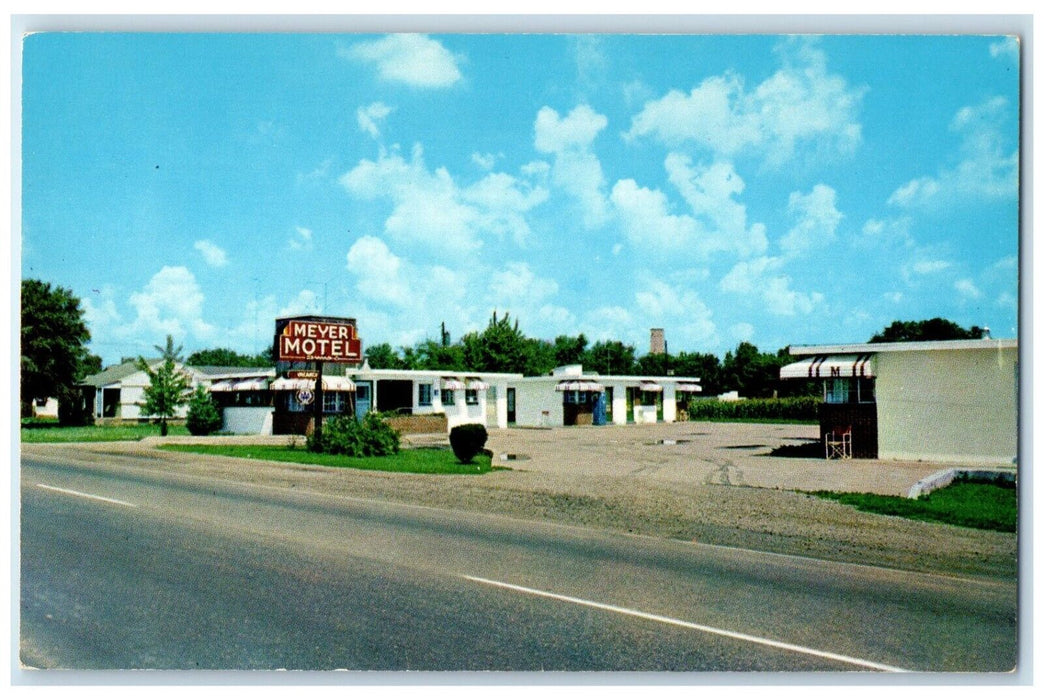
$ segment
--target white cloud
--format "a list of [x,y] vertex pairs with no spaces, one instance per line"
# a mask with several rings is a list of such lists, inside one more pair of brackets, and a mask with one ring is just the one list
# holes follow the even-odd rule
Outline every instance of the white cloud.
[[723,291],[759,300],[764,304],[765,310],[776,316],[809,315],[824,299],[823,295],[817,292],[805,293],[790,289],[791,278],[784,274],[773,274],[781,269],[784,261],[780,258],[763,256],[752,260],[739,262],[720,280],[719,287]]
[[460,187],[444,167],[430,172],[424,163],[422,148],[417,145],[409,162],[396,152],[382,153],[377,161],[363,160],[339,180],[351,195],[364,199],[389,198],[394,206],[385,223],[385,231],[397,242],[426,245],[431,253],[450,257],[475,252],[481,245],[484,234],[509,235],[521,243],[530,232],[524,215],[545,200],[548,194],[543,188],[504,173],[491,173],[470,187]]
[[836,193],[832,188],[818,183],[809,194],[805,195],[798,192],[791,193],[788,205],[788,213],[798,221],[779,242],[782,249],[790,254],[799,254],[813,251],[830,243],[836,238],[836,230],[843,216],[836,208]]
[[383,103],[378,101],[364,107],[357,108],[357,121],[360,129],[368,134],[375,139],[379,138],[381,133],[380,128],[380,124],[393,110]]
[[861,141],[861,126],[856,119],[864,88],[850,88],[842,77],[827,71],[825,54],[808,40],[796,39],[785,43],[780,51],[784,65],[774,74],[748,92],[741,76],[733,73],[708,78],[688,94],[674,89],[658,100],[649,101],[633,119],[627,138],[652,136],[669,145],[692,141],[720,157],[731,158],[741,154],[764,155],[770,165],[778,167],[792,158],[799,147],[809,145],[818,154],[831,151],[846,154],[852,153]]
[[382,80],[402,83],[419,88],[440,88],[452,86],[463,78],[457,65],[459,60],[439,42],[424,35],[414,34],[393,34],[378,40],[357,43],[342,55],[374,64]]
[[688,156],[672,153],[665,158],[665,167],[671,183],[676,187],[690,207],[694,215],[707,222],[701,247],[707,252],[717,249],[724,250],[734,250],[742,255],[761,254],[767,249],[767,241],[764,224],[758,223],[747,226],[746,207],[733,199],[744,191],[745,185],[731,163],[719,161],[707,166],[694,166]]
[[288,244],[291,250],[310,251],[313,247],[313,232],[307,228],[299,226],[295,226],[295,235],[289,240]]
[[717,344],[716,326],[712,320],[713,313],[694,291],[683,288],[676,284],[669,284],[650,275],[644,275],[640,291],[636,292],[635,297],[638,308],[642,313],[643,320],[670,325],[674,336],[687,347],[698,345],[704,346]]
[[1003,58],[1016,63],[1019,61],[1020,53],[1020,42],[1018,36],[1008,36],[990,44],[989,51],[991,57],[998,58]]
[[928,275],[937,273],[945,270],[951,267],[951,262],[943,260],[920,260],[912,264],[912,270],[916,273],[922,275]]
[[207,265],[214,267],[222,267],[228,263],[226,252],[220,247],[208,240],[200,240],[195,242],[194,248],[201,253]]
[[489,153],[482,153],[474,152],[471,156],[471,161],[482,170],[489,171],[495,166],[496,160],[496,155]]
[[745,322],[740,322],[730,326],[729,331],[733,339],[740,342],[749,341],[754,337],[755,328],[752,324]]
[[513,308],[538,307],[558,292],[558,285],[553,279],[537,277],[526,262],[509,262],[504,268],[493,273],[489,278],[490,299],[495,307],[502,308]]
[[540,109],[536,118],[534,145],[538,151],[555,155],[555,161],[551,171],[551,182],[576,198],[582,208],[585,226],[595,228],[607,221],[607,208],[604,190],[606,184],[601,164],[596,155],[590,150],[596,137],[607,125],[607,118],[595,112],[587,105],[579,105],[563,119],[557,111],[547,106]]
[[964,297],[970,299],[978,299],[983,295],[971,279],[966,278],[958,280],[954,283],[954,288]]
[[178,342],[189,334],[200,340],[206,340],[214,336],[214,328],[202,320],[204,296],[200,287],[192,273],[185,267],[167,267],[163,268],[153,276],[143,290],[131,294],[128,301],[136,312],[136,319],[123,331],[127,334],[147,333],[160,337],[171,334]]
[[966,106],[959,110],[951,121],[950,129],[960,137],[959,160],[954,167],[942,167],[936,175],[918,177],[898,187],[888,199],[888,204],[904,208],[952,204],[967,200],[991,200],[1016,197],[1018,190],[1019,159],[1017,147],[1010,150],[1006,145],[1002,126],[1013,117],[1008,102],[1004,98],[996,97],[974,106]]
[[616,183],[612,190],[610,198],[621,220],[624,231],[630,241],[637,249],[664,252],[695,248],[698,240],[706,231],[691,216],[670,214],[668,198],[661,192],[638,186],[634,180],[626,179]]
[[393,254],[382,240],[371,236],[365,236],[358,239],[351,247],[347,254],[347,269],[358,277],[357,289],[364,297],[400,307],[410,304],[412,297],[409,287],[409,278],[404,272],[402,259]]
[[888,247],[910,248],[915,244],[910,232],[911,220],[908,216],[891,219],[869,219],[863,225],[860,236],[853,241],[856,245],[873,248],[879,252]]

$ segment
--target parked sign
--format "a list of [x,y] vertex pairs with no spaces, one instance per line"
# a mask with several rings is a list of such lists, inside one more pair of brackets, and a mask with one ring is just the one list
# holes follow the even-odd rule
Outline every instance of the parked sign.
[[276,319],[276,338],[277,360],[291,362],[303,361],[312,362],[357,363],[362,361],[361,340],[357,337],[355,319],[339,319],[312,317]]

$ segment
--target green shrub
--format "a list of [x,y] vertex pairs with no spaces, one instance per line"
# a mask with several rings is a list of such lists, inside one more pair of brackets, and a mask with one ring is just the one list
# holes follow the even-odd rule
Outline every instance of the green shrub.
[[361,421],[357,421],[353,415],[345,414],[337,416],[324,422],[320,440],[316,440],[314,434],[308,437],[307,446],[310,451],[354,457],[366,457],[385,456],[397,453],[400,447],[400,434],[375,413],[368,413]]
[[818,396],[753,399],[744,399],[737,401],[721,401],[710,399],[694,399],[689,402],[687,410],[689,420],[745,420],[772,419],[816,421],[821,400]]
[[204,386],[197,386],[189,398],[186,426],[191,435],[208,435],[220,429],[223,421],[220,411],[209,392]]
[[474,457],[482,451],[488,438],[488,434],[485,427],[480,424],[462,424],[451,429],[449,437],[451,446],[455,455],[460,462],[466,464],[470,463]]

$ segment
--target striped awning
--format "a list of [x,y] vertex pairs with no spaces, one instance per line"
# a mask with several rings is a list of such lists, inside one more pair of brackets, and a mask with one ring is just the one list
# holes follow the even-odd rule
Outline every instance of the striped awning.
[[[315,389],[315,380],[311,379],[301,379],[279,378],[272,382],[270,388],[274,391],[295,391],[308,390],[310,391]],[[353,381],[347,377],[335,376],[323,377],[323,391],[355,391],[356,387]]]
[[558,383],[555,388],[556,391],[576,391],[599,392],[604,391],[604,387],[600,384],[591,381],[571,380]]
[[234,382],[231,380],[221,380],[211,384],[210,389],[211,392],[218,392],[233,391]]
[[441,378],[441,388],[444,390],[464,390],[466,387],[464,382],[456,378]]
[[681,382],[676,385],[676,391],[681,392],[701,392],[703,388],[699,385],[694,383],[689,383]]
[[262,391],[268,389],[268,385],[269,379],[266,377],[257,377],[253,378],[248,378],[235,381],[233,388],[234,391]]
[[639,386],[640,390],[644,392],[652,392],[657,393],[663,391],[663,387],[657,383],[648,381],[642,381]]
[[874,378],[874,353],[864,353],[862,354],[827,355],[817,355],[808,357],[798,362],[787,365],[780,369],[780,379],[787,379],[854,378]]
[[470,390],[487,390],[491,386],[487,383],[477,378],[469,378],[466,383],[466,387]]

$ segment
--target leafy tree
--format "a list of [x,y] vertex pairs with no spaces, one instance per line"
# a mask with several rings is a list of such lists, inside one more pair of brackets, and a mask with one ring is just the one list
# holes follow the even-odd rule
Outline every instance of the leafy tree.
[[638,369],[634,347],[618,341],[598,341],[582,354],[582,364],[586,370],[605,374],[624,375],[632,374]]
[[364,354],[369,366],[374,369],[404,369],[403,365],[403,361],[389,343],[381,343],[367,347]]
[[779,378],[779,370],[787,360],[778,353],[774,355],[760,352],[757,347],[748,342],[741,342],[734,351],[727,352],[722,364],[722,383],[725,390],[738,390],[741,396],[750,397],[768,397],[778,393],[783,388]]
[[230,349],[221,348],[199,350],[193,353],[187,358],[186,363],[191,366],[245,367],[266,367],[274,364],[270,356],[270,351],[267,353],[263,352],[256,355],[244,355]]
[[488,325],[481,333],[468,333],[462,338],[464,366],[474,371],[493,372],[524,372],[527,365],[527,350],[531,350],[526,338],[519,330],[517,320],[512,324],[509,313],[499,320],[495,311]]
[[881,332],[873,335],[869,343],[889,342],[932,341],[946,340],[979,339],[985,335],[986,329],[973,325],[969,330],[951,321],[937,317],[928,320],[918,321],[895,321]]
[[416,346],[414,356],[417,368],[422,369],[453,370],[462,371],[468,368],[464,358],[465,350],[461,345],[444,345],[440,342],[428,339],[422,342]]
[[209,391],[200,384],[192,393],[187,401],[189,406],[186,421],[186,425],[191,435],[208,435],[220,429],[223,423],[221,414]]
[[21,282],[21,349],[20,356],[21,400],[24,412],[34,399],[53,397],[75,398],[74,386],[93,366],[85,345],[90,341],[90,333],[84,321],[79,299],[66,289],[33,279],[28,279]]
[[144,391],[145,402],[141,404],[144,415],[159,417],[162,435],[166,436],[168,432],[167,421],[175,415],[178,408],[188,401],[191,383],[190,377],[176,366],[181,362],[181,346],[175,348],[172,337],[168,334],[165,347],[155,346],[161,354],[161,363],[154,370],[142,356],[137,359],[137,368],[146,373],[150,382]]
[[588,342],[587,338],[582,333],[577,336],[560,335],[555,338],[554,343],[554,358],[555,366],[561,366],[581,363],[584,353],[587,348]]

